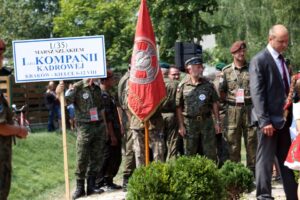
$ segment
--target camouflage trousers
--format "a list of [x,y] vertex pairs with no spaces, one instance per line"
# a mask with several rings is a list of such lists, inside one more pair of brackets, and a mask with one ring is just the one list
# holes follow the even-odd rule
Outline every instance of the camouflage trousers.
[[[153,155],[153,160],[156,161],[164,161],[164,151],[165,153],[164,136],[161,130],[149,130],[149,147],[151,148]],[[145,165],[145,133],[144,129],[142,130],[136,130],[132,129],[133,139],[133,148],[134,150],[136,163],[136,167],[139,167]]]
[[122,139],[120,131],[121,130],[115,129],[114,132],[118,142],[119,143],[115,146],[111,146],[111,141],[107,139],[105,143],[104,148],[103,163],[99,173],[97,176],[97,178],[96,182],[99,183],[103,182],[108,183],[112,183],[114,178],[118,172],[122,159]]
[[131,130],[129,129],[127,129],[125,134],[125,152],[124,165],[124,169],[123,173],[124,177],[128,177],[127,178],[131,176],[133,172],[136,167],[135,156],[133,148],[133,135]]
[[221,111],[219,115],[222,127],[222,134],[220,134],[216,135],[217,141],[217,148],[218,166],[219,168],[229,159],[228,146],[225,136],[224,121],[225,117],[225,113],[222,112]]
[[233,106],[229,105],[226,114],[224,122],[225,133],[225,137],[227,141],[228,145],[229,157],[230,160],[236,162],[241,162],[241,139],[243,135],[246,149],[247,167],[254,172],[255,166],[256,153],[257,145],[257,141],[256,128],[251,125],[251,118],[250,120],[251,112],[251,105],[247,106]]
[[11,182],[12,164],[11,165],[12,159],[12,138],[10,137],[0,136],[0,200],[7,200],[9,194]]
[[210,116],[202,117],[188,118],[184,117],[184,122],[186,130],[186,134],[183,138],[184,148],[184,154],[189,156],[198,154],[203,155],[212,160],[217,161],[217,152],[216,139],[216,135],[214,127],[214,122],[211,115]]
[[105,133],[104,124],[99,122],[94,122],[90,123],[77,123],[77,165],[75,174],[77,179],[84,179],[89,176],[96,176],[100,170],[102,166],[103,162],[103,156],[105,141]]
[[167,161],[176,157],[178,153],[178,143],[179,137],[177,121],[174,113],[162,113],[164,121],[164,130],[163,132],[165,137],[166,149],[166,159]]

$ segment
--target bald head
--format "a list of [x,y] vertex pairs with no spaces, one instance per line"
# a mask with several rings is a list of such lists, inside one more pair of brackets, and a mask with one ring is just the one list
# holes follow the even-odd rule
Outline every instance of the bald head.
[[288,31],[286,27],[280,24],[276,24],[278,25],[274,25],[269,31],[269,43],[273,48],[274,49],[279,53],[281,53],[287,49],[289,40],[289,35]]
[[278,24],[273,26],[272,26],[269,31],[269,37],[271,36],[275,36],[279,34],[288,34],[288,30],[287,29],[284,25]]

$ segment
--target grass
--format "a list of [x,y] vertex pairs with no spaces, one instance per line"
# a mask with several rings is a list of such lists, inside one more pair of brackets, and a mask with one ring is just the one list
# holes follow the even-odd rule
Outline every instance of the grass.
[[[13,150],[13,168],[12,185],[9,197],[10,200],[57,200],[64,199],[65,192],[64,171],[63,159],[62,136],[61,134],[53,133],[48,133],[43,130],[39,130],[30,135],[26,140],[17,140],[17,145],[14,145]],[[70,186],[71,195],[75,185],[74,178],[76,159],[76,136],[72,133],[67,133],[69,174]],[[123,162],[118,174],[114,179],[117,184],[121,184],[122,180]],[[246,163],[245,154],[245,148],[242,141],[242,163]]]
[[[13,148],[13,168],[12,185],[9,197],[12,200],[18,200],[53,199],[51,193],[53,191],[60,191],[64,194],[64,166],[63,159],[62,134],[41,132],[32,134],[25,140],[17,140],[17,144]],[[76,135],[68,133],[67,136],[69,175],[70,182],[73,182],[74,176],[76,157],[75,147],[76,145]]]

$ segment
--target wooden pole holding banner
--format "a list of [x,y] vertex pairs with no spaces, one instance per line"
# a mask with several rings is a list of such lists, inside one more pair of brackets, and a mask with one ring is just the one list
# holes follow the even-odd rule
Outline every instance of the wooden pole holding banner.
[[[66,129],[66,125],[65,108],[65,103],[64,92],[61,92],[60,95],[61,114],[62,131],[63,143],[64,164],[65,185],[65,192],[66,192],[65,196],[66,200],[70,200],[70,191],[69,182],[68,167],[68,163],[67,148],[67,144]],[[63,81],[60,81],[60,83],[63,83]]]
[[148,166],[149,164],[149,121],[147,121],[149,120],[145,121],[145,165]]

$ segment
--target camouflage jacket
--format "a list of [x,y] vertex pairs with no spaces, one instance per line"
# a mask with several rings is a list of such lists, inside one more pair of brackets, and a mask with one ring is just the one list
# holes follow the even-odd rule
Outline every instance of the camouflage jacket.
[[220,92],[224,92],[226,95],[226,101],[235,102],[235,96],[238,89],[244,89],[244,94],[245,102],[249,102],[251,101],[249,79],[250,79],[249,74],[249,68],[248,64],[243,67],[239,69],[232,63],[224,68],[223,71],[223,76],[221,79],[219,89]]
[[176,93],[179,82],[175,80],[171,80],[167,78],[164,79],[165,84],[167,97],[166,98],[162,105],[162,113],[175,113],[176,111]]
[[126,72],[120,80],[118,86],[118,99],[119,103],[123,110],[128,110],[128,104],[127,99],[128,93],[127,95],[128,91],[128,82],[130,73],[128,72]]
[[74,89],[70,90],[66,92],[66,100],[68,104],[74,103],[75,113],[75,118],[77,122],[91,122],[90,109],[95,108],[97,108],[98,118],[101,122],[103,120],[101,114],[104,108],[103,106],[103,102],[101,94],[101,90],[99,86],[95,85],[90,86],[87,81],[88,80],[84,79],[74,84]]
[[[163,128],[163,120],[162,115],[159,109],[151,116],[151,118],[149,120],[149,130],[162,130]],[[138,119],[135,115],[133,115],[131,116],[130,125],[130,129],[139,130],[144,129],[144,123]]]
[[[11,164],[11,154],[12,136],[0,136],[0,165],[5,165],[10,166]],[[4,123],[13,124],[13,118],[12,120],[13,114],[9,107],[8,108],[8,104],[5,99],[1,106],[0,111],[0,123]]]
[[112,122],[113,126],[113,127],[115,130],[120,129],[120,123],[118,114],[117,107],[115,100],[107,91],[102,91],[102,97],[104,109],[105,112],[106,122]]
[[213,103],[218,101],[219,99],[218,95],[214,87],[214,85],[205,79],[204,78],[200,78],[200,82],[198,84],[194,85],[191,80],[190,78],[186,78],[182,81],[181,81],[178,87],[176,95],[176,105],[177,107],[181,107],[183,112],[182,114],[187,117],[193,117],[204,114],[208,114],[208,113],[212,112],[212,107]]

